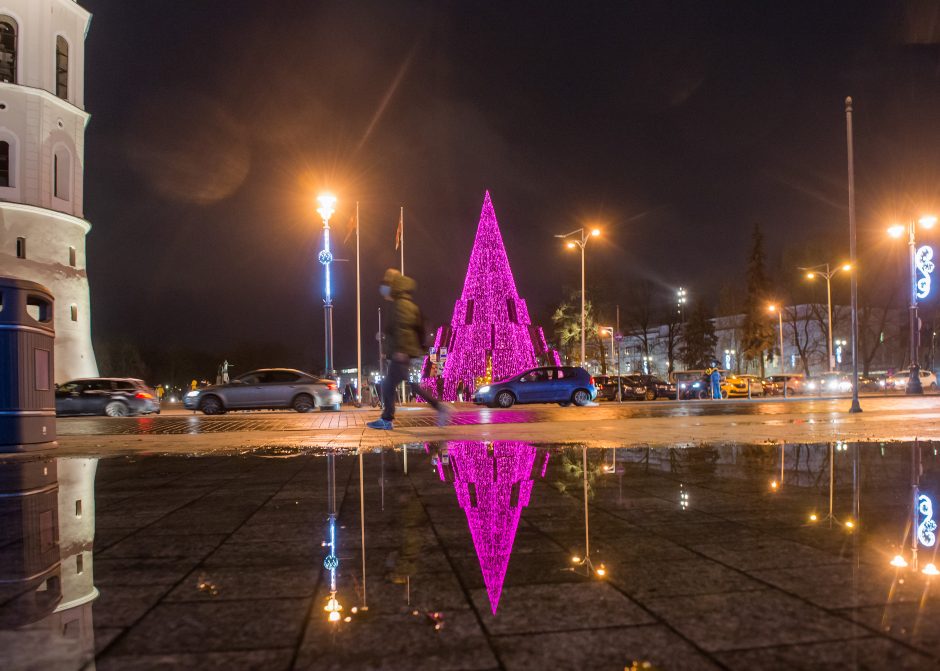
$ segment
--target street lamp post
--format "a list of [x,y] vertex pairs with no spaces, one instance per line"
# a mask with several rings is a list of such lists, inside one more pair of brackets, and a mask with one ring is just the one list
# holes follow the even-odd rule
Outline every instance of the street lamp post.
[[333,337],[331,279],[330,267],[333,260],[330,243],[330,231],[329,220],[335,210],[336,199],[332,194],[324,193],[316,197],[319,204],[317,211],[321,217],[323,225],[323,248],[318,255],[318,259],[324,268],[324,291],[323,295],[324,307],[325,351],[325,374],[331,377],[333,373]]
[[785,373],[784,339],[784,333],[782,317],[783,310],[782,307],[778,309],[777,305],[771,305],[767,307],[770,312],[776,312],[778,317],[779,331],[779,340],[781,368],[781,372],[783,380],[784,399],[788,397],[788,383]]
[[568,241],[567,246],[570,250],[578,246],[581,251],[581,339],[580,365],[584,368],[586,361],[585,330],[585,251],[586,245],[590,237],[596,237],[600,235],[600,230],[596,228],[591,230],[589,234],[583,227],[567,233],[556,235],[556,238],[565,239],[577,234],[581,237]]
[[[828,316],[827,320],[828,334],[828,358],[829,362],[828,367],[829,372],[834,371],[834,359],[832,317],[831,278],[837,274],[840,270],[847,271],[851,270],[851,265],[847,263],[833,269],[829,269],[831,264],[827,263],[809,268],[801,268],[799,269],[807,271],[807,279],[813,280],[817,276],[823,277],[826,281],[827,291],[827,306]],[[825,268],[824,272],[821,268]]]
[[[910,360],[909,377],[905,393],[909,395],[919,395],[924,393],[920,379],[919,354],[920,330],[918,312],[918,298],[926,298],[930,290],[930,274],[935,266],[932,261],[933,251],[928,246],[917,250],[915,236],[917,224],[928,229],[933,227],[938,219],[934,216],[925,216],[916,221],[912,219],[907,226],[910,267]],[[905,230],[905,225],[895,224],[888,229],[888,233],[891,237],[900,238]],[[918,269],[924,276],[920,280],[917,276]]]

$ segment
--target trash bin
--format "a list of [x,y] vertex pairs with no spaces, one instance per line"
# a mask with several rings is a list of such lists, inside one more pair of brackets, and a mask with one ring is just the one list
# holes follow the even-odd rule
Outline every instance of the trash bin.
[[57,460],[52,458],[19,460],[0,465],[0,630],[14,629],[37,622],[51,615],[62,599],[60,540],[58,506]]
[[16,452],[56,447],[54,367],[54,342],[53,297],[50,291],[37,283],[0,276],[0,452]]

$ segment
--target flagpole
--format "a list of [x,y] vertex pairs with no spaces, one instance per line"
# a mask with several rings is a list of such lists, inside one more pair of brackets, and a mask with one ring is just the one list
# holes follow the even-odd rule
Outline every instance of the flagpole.
[[356,397],[357,405],[361,407],[362,395],[362,350],[361,327],[361,286],[360,263],[359,209],[359,203],[357,200],[356,205],[356,274],[357,284],[356,289],[357,321],[357,378]]
[[[400,233],[399,237],[400,249],[400,262],[401,274],[404,276],[405,271],[404,266],[404,232],[403,209],[403,205],[400,208],[400,216],[399,229]],[[406,382],[403,380],[400,386],[401,397],[403,406],[407,401],[407,391]],[[407,446],[404,447],[404,471],[407,475]]]

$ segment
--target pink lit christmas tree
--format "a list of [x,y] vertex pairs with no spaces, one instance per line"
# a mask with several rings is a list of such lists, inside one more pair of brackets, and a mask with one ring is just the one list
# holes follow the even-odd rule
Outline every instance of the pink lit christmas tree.
[[443,374],[445,400],[456,400],[458,382],[470,393],[475,388],[478,380],[500,380],[536,365],[536,354],[529,328],[530,320],[525,300],[518,295],[489,192],[486,193],[461,297],[456,303],[452,320],[448,352]]
[[448,465],[446,471],[440,459],[438,469],[441,480],[452,479],[459,503],[466,515],[472,539],[479,561],[492,612],[496,614],[522,510],[529,503],[534,481],[534,471],[544,478],[549,453],[536,465],[537,448],[525,443],[496,441],[491,445],[483,442],[467,441],[447,443]]

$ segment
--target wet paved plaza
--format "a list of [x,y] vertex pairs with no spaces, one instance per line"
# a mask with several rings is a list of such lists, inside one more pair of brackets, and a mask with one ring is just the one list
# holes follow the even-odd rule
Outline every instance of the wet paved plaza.
[[[606,402],[587,408],[561,408],[551,404],[516,406],[510,409],[490,409],[465,403],[456,405],[450,421],[457,426],[470,426],[492,424],[525,424],[589,420],[594,421],[629,419],[708,417],[771,417],[780,415],[823,416],[847,411],[849,402],[846,397],[824,398],[799,398],[785,400],[777,398],[747,400],[700,401]],[[361,428],[378,416],[379,410],[355,410],[345,407],[341,413],[317,412],[304,414],[282,411],[233,412],[222,416],[209,416],[176,408],[171,409],[169,414],[125,418],[85,417],[60,418],[58,422],[59,435],[66,436],[105,435],[170,435],[270,431],[298,431]],[[927,394],[921,397],[889,396],[869,396],[862,399],[864,405],[890,412],[940,412],[940,395]],[[433,427],[437,421],[434,415],[425,405],[413,405],[398,409],[396,428]]]
[[[915,669],[936,667],[940,656],[940,617],[935,576],[889,564],[898,553],[911,565],[910,543],[912,446],[839,443],[777,446],[726,444],[690,449],[650,448],[603,450],[512,442],[455,441],[412,445],[407,451],[279,451],[242,456],[116,456],[102,459],[18,457],[0,463],[0,558],[0,669],[460,669],[621,669],[645,660],[662,669]],[[940,461],[935,444],[921,443],[923,493],[937,495]],[[935,546],[920,545],[918,569],[931,563]],[[929,516],[919,515],[918,528],[930,535]]]

